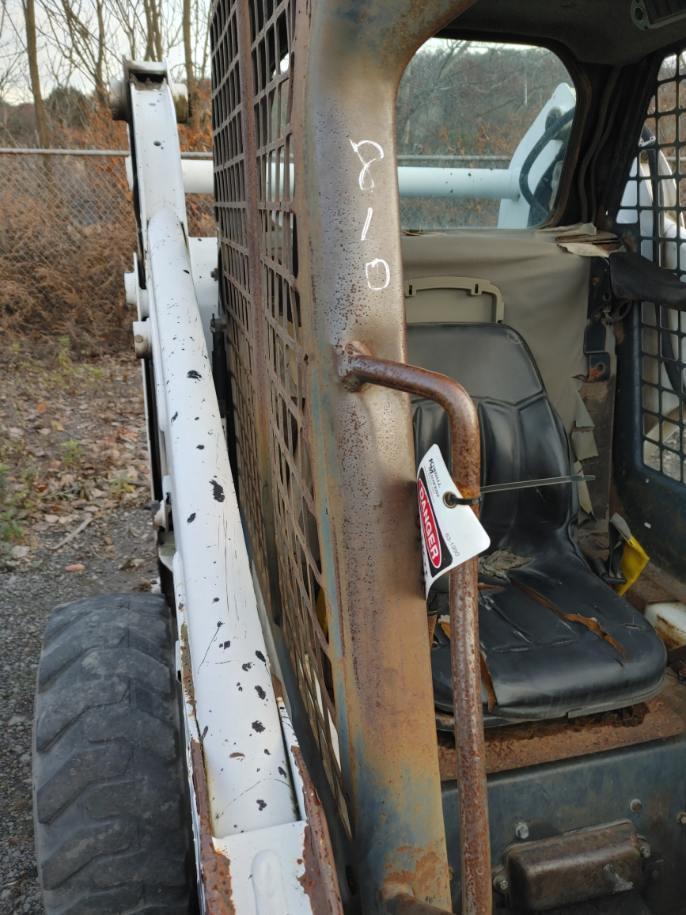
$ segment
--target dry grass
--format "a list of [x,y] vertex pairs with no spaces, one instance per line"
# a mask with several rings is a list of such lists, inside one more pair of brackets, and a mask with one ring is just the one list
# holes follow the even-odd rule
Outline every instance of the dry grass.
[[3,224],[0,228],[0,272],[4,278],[0,290],[0,329],[11,335],[49,336],[68,335],[78,349],[88,351],[118,348],[128,339],[130,317],[124,306],[122,272],[130,267],[135,238],[133,214],[122,160],[96,159],[47,159],[36,156],[21,156],[4,163],[7,180],[0,195]]

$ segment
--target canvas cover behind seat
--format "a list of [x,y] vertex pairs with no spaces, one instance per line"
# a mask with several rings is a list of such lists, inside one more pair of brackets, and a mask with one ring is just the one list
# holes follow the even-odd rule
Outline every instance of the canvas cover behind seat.
[[[514,566],[496,577],[484,575],[480,595],[480,635],[482,654],[490,683],[483,695],[491,720],[536,719],[585,714],[622,707],[647,699],[661,688],[666,658],[664,645],[642,615],[604,583],[590,568],[572,538],[577,506],[574,485],[566,484],[485,495],[480,518],[492,540],[490,553],[505,552],[516,559]],[[521,335],[503,324],[416,324],[408,327],[409,361],[456,378],[477,402],[481,425],[483,485],[571,474],[569,446],[565,431],[548,398],[533,357]],[[414,402],[415,446],[418,461],[435,442],[449,460],[449,430],[444,412],[433,403],[419,399]],[[452,711],[449,642],[439,627],[437,644],[432,653],[436,705],[443,711]],[[443,578],[430,594],[430,609],[447,613],[447,580]]]

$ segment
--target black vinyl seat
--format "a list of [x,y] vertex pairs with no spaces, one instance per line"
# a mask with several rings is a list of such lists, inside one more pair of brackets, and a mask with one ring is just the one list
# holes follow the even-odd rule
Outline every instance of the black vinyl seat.
[[[575,485],[565,484],[488,494],[483,498],[481,520],[491,539],[490,556],[506,556],[506,571],[494,577],[480,575],[480,638],[483,661],[490,680],[483,689],[487,725],[512,720],[536,720],[588,714],[625,707],[650,698],[661,689],[666,661],[665,647],[645,618],[594,574],[572,537],[578,508]],[[531,352],[520,334],[503,324],[413,324],[408,326],[409,361],[456,378],[476,401],[480,418],[482,449],[482,485],[570,475],[572,467],[567,435],[549,400]],[[449,431],[445,413],[432,402],[418,398],[413,404],[416,460],[435,442],[449,461]],[[452,712],[449,640],[439,625],[432,660],[436,708],[444,712]],[[431,612],[448,613],[447,575],[436,583],[428,599]]]

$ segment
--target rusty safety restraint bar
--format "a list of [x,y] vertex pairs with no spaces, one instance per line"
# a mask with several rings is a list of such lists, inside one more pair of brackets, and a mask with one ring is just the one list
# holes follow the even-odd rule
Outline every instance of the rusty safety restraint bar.
[[[491,868],[481,688],[481,669],[478,627],[478,558],[473,558],[449,572],[449,592],[454,719],[460,816],[462,907],[462,915],[492,915]],[[445,411],[449,420],[451,449],[450,459],[451,473],[462,496],[474,504],[473,509],[476,513],[480,491],[480,435],[477,411],[472,399],[460,384],[447,376],[415,366],[375,357],[364,352],[358,345],[351,343],[343,346],[339,364],[339,371],[344,385],[351,391],[358,391],[366,382],[434,400]]]

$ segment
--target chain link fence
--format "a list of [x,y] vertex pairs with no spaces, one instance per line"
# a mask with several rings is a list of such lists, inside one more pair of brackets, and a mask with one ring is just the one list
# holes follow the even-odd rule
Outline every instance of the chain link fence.
[[[130,270],[136,243],[132,198],[126,174],[126,152],[97,150],[36,150],[0,149],[0,328],[10,332],[69,336],[76,345],[115,348],[127,343],[131,317],[124,305],[123,271]],[[212,197],[196,195],[187,197],[190,234],[195,235],[215,235]]]

